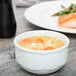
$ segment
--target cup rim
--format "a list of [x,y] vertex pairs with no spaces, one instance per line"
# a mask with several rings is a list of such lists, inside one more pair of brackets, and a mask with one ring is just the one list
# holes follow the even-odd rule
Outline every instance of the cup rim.
[[[53,53],[62,52],[62,50],[63,50],[68,46],[69,47],[70,40],[69,39],[67,36],[61,33],[47,30],[31,30],[33,31],[28,31],[20,34],[14,38],[14,43],[15,47],[16,47],[25,52],[31,53],[35,53],[39,54],[37,53],[42,54],[48,54]],[[50,32],[56,33],[62,36],[64,36],[67,42],[66,41],[65,45],[62,46],[62,47],[51,50],[43,51],[45,50],[33,50],[25,48],[19,45],[18,45],[17,41],[18,37],[19,37],[24,34],[31,32],[41,32],[39,31],[43,32],[41,31],[45,32],[49,32],[52,33]],[[45,36],[46,36],[46,35],[45,34]]]

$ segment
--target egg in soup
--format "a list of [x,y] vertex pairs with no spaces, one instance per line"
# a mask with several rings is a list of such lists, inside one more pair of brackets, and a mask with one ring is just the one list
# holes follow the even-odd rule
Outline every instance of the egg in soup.
[[33,50],[51,50],[62,47],[64,44],[63,40],[61,40],[57,38],[49,36],[34,36],[26,38],[20,40],[18,43],[19,45],[25,48]]

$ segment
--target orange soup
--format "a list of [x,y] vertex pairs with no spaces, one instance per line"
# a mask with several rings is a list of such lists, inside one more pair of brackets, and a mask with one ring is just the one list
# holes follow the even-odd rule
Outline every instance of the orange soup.
[[63,46],[64,44],[65,43],[61,40],[57,38],[49,36],[34,36],[26,38],[25,38],[19,41],[18,44],[23,47],[28,49],[35,50],[52,50]]

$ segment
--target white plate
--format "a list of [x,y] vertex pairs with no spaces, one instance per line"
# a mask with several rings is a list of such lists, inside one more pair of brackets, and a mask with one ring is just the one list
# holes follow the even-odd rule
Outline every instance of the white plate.
[[52,1],[42,2],[38,4],[32,6],[27,9],[24,14],[25,18],[30,22],[36,25],[37,26],[52,30],[63,32],[76,34],[76,29],[64,28],[59,28],[57,25],[57,21],[58,17],[52,17],[53,14],[61,10],[62,10],[61,5],[65,6],[66,7],[70,6],[72,3],[76,3],[76,1],[74,0],[73,1],[71,0],[69,1]]

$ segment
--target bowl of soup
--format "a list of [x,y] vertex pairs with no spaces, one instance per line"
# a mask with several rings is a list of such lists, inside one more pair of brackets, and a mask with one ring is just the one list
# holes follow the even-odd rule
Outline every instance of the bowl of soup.
[[39,74],[45,74],[52,73],[58,70],[66,64],[68,59],[69,44],[69,40],[68,37],[63,34],[56,32],[45,30],[34,30],[36,31],[31,31],[25,32],[17,36],[14,40],[15,50],[16,60],[20,65],[22,67],[27,71],[32,73]]

